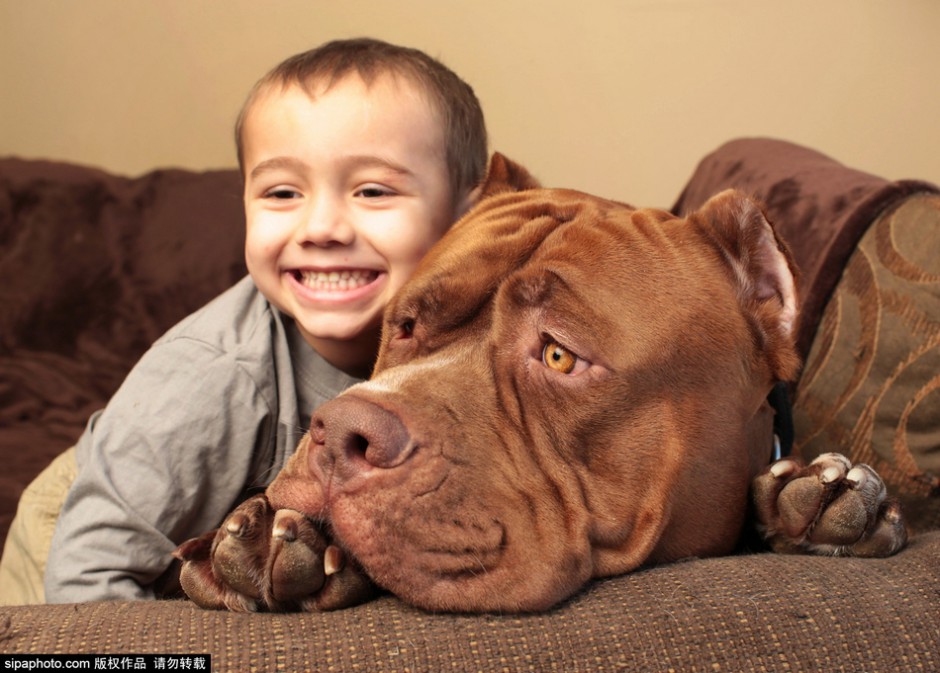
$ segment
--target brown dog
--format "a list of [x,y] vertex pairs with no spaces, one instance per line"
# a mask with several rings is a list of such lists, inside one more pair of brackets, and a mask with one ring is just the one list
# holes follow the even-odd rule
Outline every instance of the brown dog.
[[783,550],[872,555],[891,554],[905,544],[904,526],[876,473],[833,454],[805,468],[793,461],[771,463],[773,412],[765,400],[774,382],[794,378],[799,365],[793,342],[797,300],[791,258],[756,204],[736,192],[722,192],[685,220],[660,210],[641,210],[569,190],[540,189],[523,169],[496,154],[479,204],[436,246],[388,308],[374,377],[316,411],[310,432],[266,493],[242,505],[219,530],[180,546],[183,588],[202,606],[238,609],[326,609],[358,602],[371,592],[371,580],[409,602],[432,610],[511,611],[547,609],[593,579],[685,557],[724,554],[733,550],[745,524],[752,481],[756,514],[772,547]]

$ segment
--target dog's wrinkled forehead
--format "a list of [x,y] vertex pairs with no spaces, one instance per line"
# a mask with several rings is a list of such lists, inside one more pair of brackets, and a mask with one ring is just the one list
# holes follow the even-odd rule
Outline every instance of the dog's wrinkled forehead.
[[392,301],[386,314],[386,339],[397,330],[404,328],[418,328],[421,316],[433,316],[436,330],[454,330],[465,326],[483,313],[506,278],[524,268],[554,234],[568,225],[589,225],[604,220],[604,208],[628,210],[626,206],[593,198],[568,190],[535,189],[491,197],[470,212],[431,250],[412,278]]
[[537,311],[558,336],[569,335],[587,348],[597,340],[583,331],[604,328],[614,341],[632,324],[650,323],[651,293],[669,290],[665,279],[676,270],[657,250],[664,235],[661,225],[674,216],[655,210],[638,211],[624,204],[573,191],[541,188],[491,197],[462,219],[429,254],[386,311],[382,344],[374,373],[424,357],[457,342],[482,346],[498,342],[503,347],[523,329],[537,329],[522,320],[522,311]]

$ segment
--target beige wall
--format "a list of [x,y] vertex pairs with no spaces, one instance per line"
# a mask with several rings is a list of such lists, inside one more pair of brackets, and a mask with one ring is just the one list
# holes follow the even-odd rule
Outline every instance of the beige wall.
[[133,175],[157,166],[214,167],[234,165],[230,127],[249,85],[281,58],[331,38],[370,35],[419,47],[441,58],[474,85],[485,107],[491,132],[491,146],[525,162],[547,184],[578,187],[643,205],[670,205],[702,155],[725,140],[744,135],[772,135],[811,145],[852,165],[892,178],[915,177],[940,181],[940,1],[936,0],[455,0],[285,0],[277,3],[258,0],[0,0],[0,154],[73,160]]

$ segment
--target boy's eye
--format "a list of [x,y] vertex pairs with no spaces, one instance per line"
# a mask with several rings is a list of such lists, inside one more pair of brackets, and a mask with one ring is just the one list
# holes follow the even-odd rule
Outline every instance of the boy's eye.
[[355,193],[355,196],[365,198],[378,198],[390,196],[394,193],[387,188],[376,185],[368,185],[358,189]]
[[279,200],[285,200],[301,198],[301,194],[295,190],[287,188],[276,188],[265,192],[265,198],[269,198]]

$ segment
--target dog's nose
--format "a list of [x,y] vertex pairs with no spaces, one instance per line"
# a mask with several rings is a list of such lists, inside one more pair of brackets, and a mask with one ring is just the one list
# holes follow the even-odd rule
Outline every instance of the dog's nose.
[[412,439],[406,427],[398,416],[374,403],[346,394],[326,403],[315,412],[312,422],[312,431],[315,441],[324,445],[327,454],[341,471],[356,470],[366,465],[388,469],[399,465],[406,460],[414,448]]

